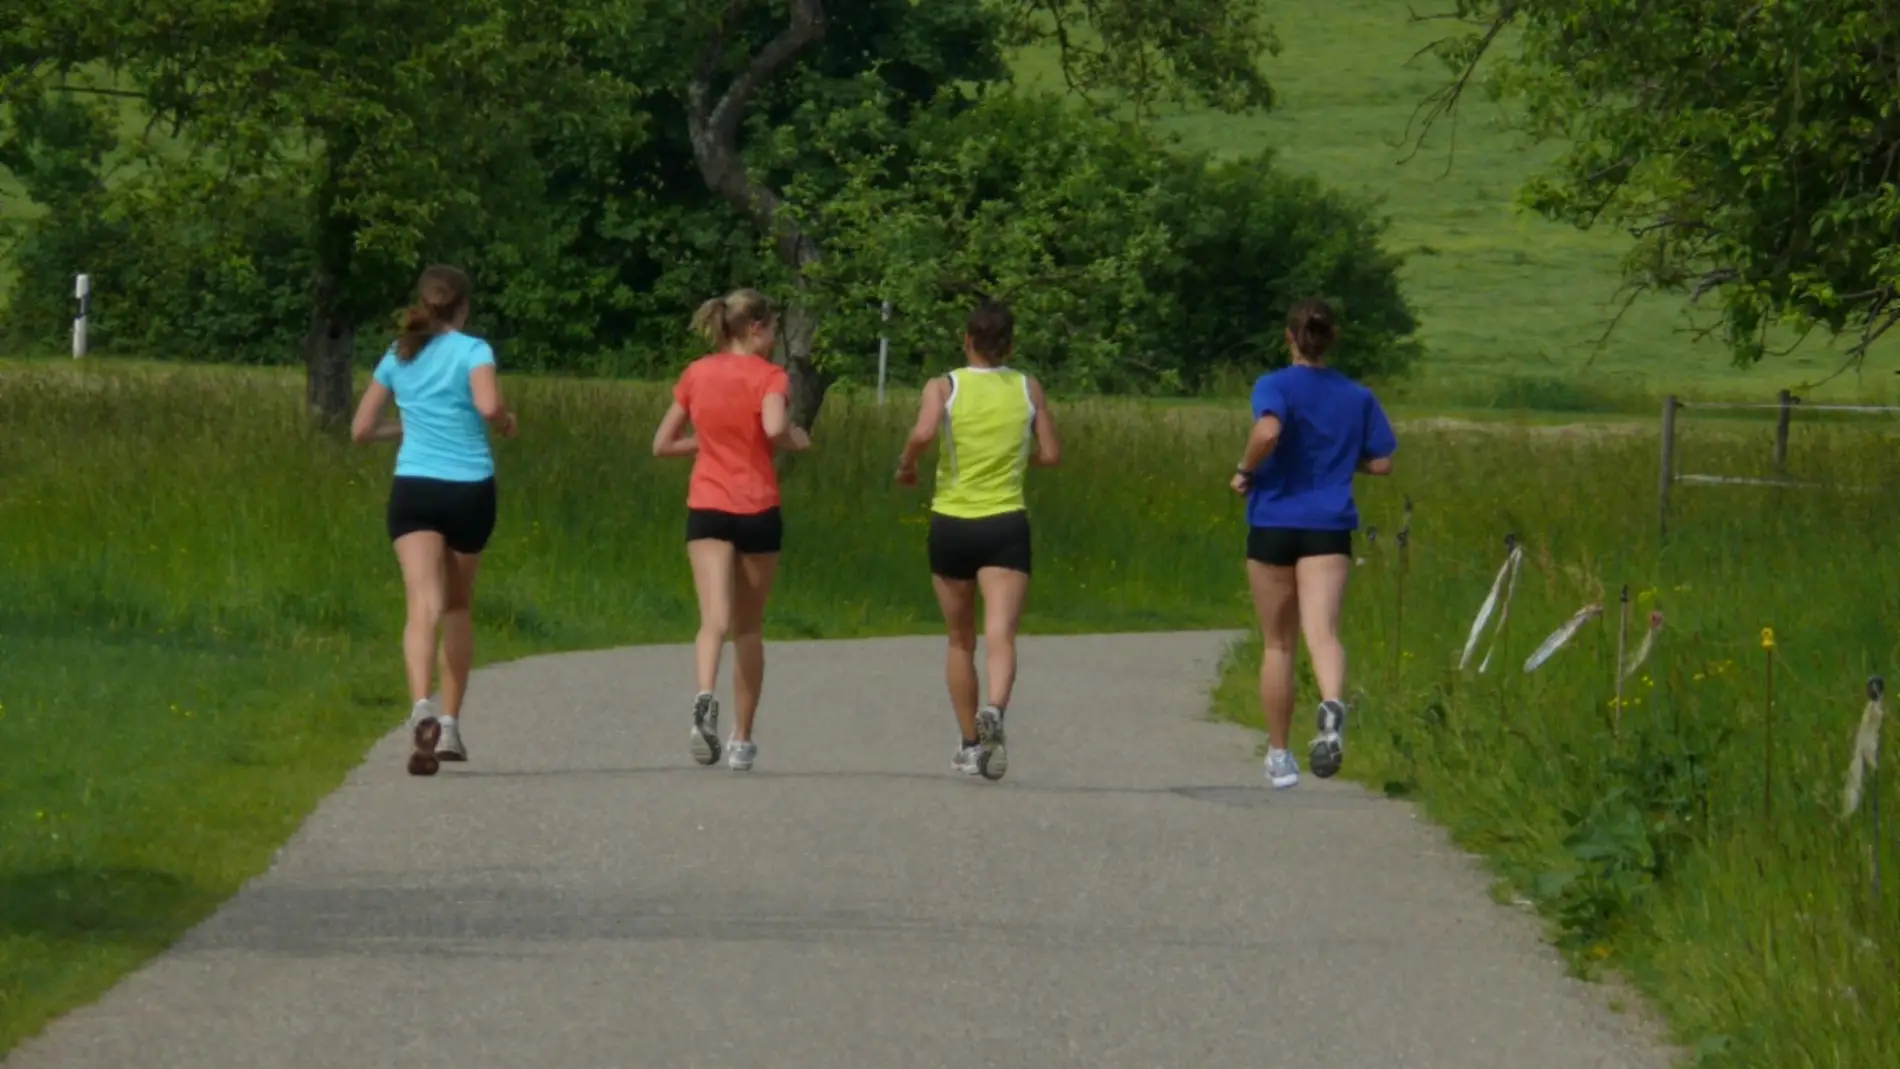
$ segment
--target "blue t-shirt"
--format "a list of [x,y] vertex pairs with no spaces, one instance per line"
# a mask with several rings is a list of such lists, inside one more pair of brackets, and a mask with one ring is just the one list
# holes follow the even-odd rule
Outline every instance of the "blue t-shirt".
[[374,379],[392,392],[401,415],[403,434],[396,461],[395,475],[459,482],[481,482],[495,474],[485,423],[474,403],[469,375],[476,368],[495,364],[492,349],[486,341],[456,331],[436,336],[407,364],[397,358],[393,345],[375,369]]
[[1252,392],[1252,410],[1255,420],[1273,413],[1282,423],[1281,439],[1253,475],[1247,502],[1249,526],[1336,531],[1357,529],[1359,519],[1351,492],[1356,467],[1364,460],[1391,456],[1398,446],[1386,414],[1372,392],[1338,371],[1295,364],[1260,377]]

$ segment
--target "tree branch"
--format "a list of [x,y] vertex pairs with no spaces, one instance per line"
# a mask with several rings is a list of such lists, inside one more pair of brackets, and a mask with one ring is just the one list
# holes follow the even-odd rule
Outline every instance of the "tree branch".
[[747,63],[746,69],[731,82],[713,104],[713,81],[736,23],[746,6],[746,0],[729,0],[688,87],[687,125],[695,159],[708,186],[733,206],[749,214],[764,232],[772,236],[785,263],[794,267],[816,255],[815,245],[795,227],[786,227],[780,217],[781,199],[775,192],[752,182],[736,142],[751,97],[761,86],[782,73],[804,51],[823,38],[825,27],[823,0],[792,0],[789,23]]
[[[728,144],[735,139],[750,98],[759,86],[775,77],[803,51],[823,38],[825,30],[825,16],[822,0],[792,0],[789,24],[753,58],[746,71],[733,81],[711,112],[708,124],[712,136]],[[735,0],[728,6],[728,19],[721,22],[726,26],[741,4]]]
[[1709,291],[1740,280],[1740,272],[1732,268],[1722,268],[1707,272],[1696,284],[1690,297],[1690,303],[1695,304]]
[[[1399,162],[1409,162],[1422,148],[1424,139],[1440,119],[1448,115],[1453,117],[1453,147],[1445,168],[1448,175],[1455,157],[1456,110],[1479,65],[1497,38],[1516,17],[1516,5],[1508,2],[1501,6],[1470,57],[1451,84],[1433,92],[1420,102],[1408,120],[1402,140],[1410,140],[1414,125],[1419,129],[1413,150]],[[1443,38],[1424,47],[1413,57],[1436,48],[1449,38]]]

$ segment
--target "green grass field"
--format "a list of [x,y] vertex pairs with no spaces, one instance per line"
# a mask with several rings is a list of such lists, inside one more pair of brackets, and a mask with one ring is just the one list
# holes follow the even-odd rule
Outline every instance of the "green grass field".
[[[1683,489],[1667,547],[1653,532],[1653,441],[1646,435],[1491,424],[1450,431],[1403,424],[1402,475],[1365,487],[1364,513],[1385,535],[1367,548],[1347,616],[1359,704],[1349,772],[1393,793],[1413,794],[1553,915],[1577,961],[1629,968],[1693,1044],[1729,1036],[1721,1066],[1869,1065],[1900,999],[1892,983],[1900,894],[1868,902],[1866,837],[1833,814],[1863,678],[1892,664],[1892,587],[1881,496],[1731,488]],[[390,451],[313,437],[300,428],[297,379],[288,374],[54,362],[0,367],[0,626],[12,670],[0,677],[0,745],[10,757],[0,828],[0,1050],[106,986],[258,872],[304,813],[403,712],[397,645],[402,595],[379,522]],[[689,638],[695,623],[677,523],[687,467],[645,456],[663,396],[648,386],[548,380],[514,382],[524,435],[499,449],[504,511],[476,608],[483,661],[546,650]],[[1043,559],[1026,627],[1034,632],[1245,626],[1251,615],[1239,569],[1240,509],[1223,484],[1246,419],[1234,408],[1079,401],[1063,405],[1066,467],[1031,484]],[[937,625],[922,562],[923,497],[889,486],[889,464],[910,412],[842,397],[820,424],[815,450],[787,473],[788,557],[767,630],[778,638],[931,631]],[[1632,690],[1620,743],[1608,734],[1612,633],[1600,622],[1535,676],[1515,668],[1544,631],[1624,582],[1668,623]],[[1482,677],[1453,669],[1462,637],[1499,561],[1506,529],[1530,547],[1499,665]],[[1798,426],[1790,474],[1885,484],[1881,442],[1854,427]],[[1753,476],[1769,464],[1766,424],[1685,425],[1682,452],[1692,470]],[[1764,735],[1759,628],[1779,636],[1774,818],[1760,817]],[[1402,640],[1395,633],[1393,532],[1402,495],[1416,501]],[[1220,683],[1218,711],[1257,724],[1245,648]]]
[[[1829,372],[1839,362],[1821,345],[1739,372],[1714,340],[1692,343],[1672,299],[1639,302],[1599,352],[1595,343],[1616,307],[1617,236],[1578,233],[1515,213],[1511,193],[1536,163],[1482,102],[1467,113],[1449,174],[1443,135],[1407,164],[1398,140],[1415,103],[1444,77],[1429,59],[1406,60],[1439,31],[1394,0],[1294,0],[1275,12],[1286,53],[1271,63],[1284,106],[1270,117],[1168,116],[1189,144],[1234,152],[1275,145],[1284,164],[1384,199],[1430,353],[1416,377],[1390,394],[1404,444],[1401,475],[1365,487],[1365,518],[1383,531],[1358,574],[1346,621],[1358,699],[1348,774],[1416,799],[1498,867],[1501,892],[1539,904],[1578,967],[1628,971],[1709,1067],[1882,1065],[1900,1003],[1900,853],[1888,833],[1885,899],[1870,901],[1868,834],[1834,813],[1863,678],[1894,666],[1890,497],[1714,486],[1679,489],[1671,542],[1654,533],[1655,398],[1662,393],[1758,400]],[[295,374],[157,366],[120,361],[0,363],[0,935],[0,1052],[155,953],[262,867],[320,796],[402,715],[400,582],[380,529],[390,452],[310,436],[300,428]],[[524,436],[499,448],[504,512],[477,604],[479,657],[689,638],[696,622],[677,526],[687,468],[646,457],[662,395],[634,383],[512,379]],[[1064,402],[1066,468],[1033,482],[1040,560],[1027,629],[1043,632],[1246,626],[1238,505],[1223,487],[1245,423],[1237,404]],[[768,627],[774,637],[833,637],[934,630],[937,618],[922,564],[923,497],[887,485],[911,399],[880,409],[842,388],[828,404],[814,451],[787,472],[788,555]],[[1890,487],[1881,418],[1826,422],[1804,415],[1793,432],[1792,475]],[[1769,464],[1769,423],[1758,415],[1684,418],[1683,470],[1757,476]],[[1455,670],[1459,647],[1498,565],[1506,530],[1529,547],[1498,663],[1483,675]],[[1628,694],[1621,739],[1609,734],[1616,589],[1628,583],[1634,620],[1660,608],[1666,629]],[[1519,668],[1536,641],[1587,601],[1606,597],[1612,611],[1534,676]],[[1811,399],[1891,399],[1894,344]],[[1257,725],[1251,644],[1224,671],[1215,711]],[[1417,502],[1400,635],[1393,533],[1406,495]],[[1762,692],[1761,627],[1779,643],[1772,748]],[[1764,766],[1774,769],[1774,814],[1763,815]],[[1896,828],[1900,810],[1886,789],[1882,821]],[[1590,413],[1589,428],[1543,426]]]
[[[1417,105],[1449,79],[1444,67],[1420,50],[1457,27],[1455,23],[1412,18],[1452,7],[1390,0],[1290,0],[1269,8],[1284,50],[1265,65],[1282,101],[1269,116],[1238,117],[1202,112],[1166,115],[1161,121],[1190,147],[1235,155],[1273,147],[1280,165],[1311,172],[1335,187],[1378,198],[1392,221],[1388,244],[1410,256],[1402,281],[1419,314],[1428,357],[1401,394],[1420,404],[1584,412],[1640,407],[1667,392],[1707,399],[1771,399],[1777,390],[1825,379],[1841,366],[1844,344],[1830,347],[1817,335],[1790,354],[1744,370],[1734,368],[1718,335],[1696,341],[1696,327],[1712,320],[1706,307],[1692,323],[1680,298],[1656,295],[1636,302],[1606,340],[1606,329],[1622,307],[1617,266],[1629,243],[1617,231],[1579,232],[1516,209],[1515,191],[1556,148],[1531,145],[1508,127],[1509,112],[1473,91],[1456,127],[1443,123],[1420,147],[1406,138]],[[1861,376],[1850,373],[1805,394],[1815,399],[1892,399],[1899,342],[1879,344]],[[1054,88],[1061,85],[1048,56],[1021,64],[1027,83]]]

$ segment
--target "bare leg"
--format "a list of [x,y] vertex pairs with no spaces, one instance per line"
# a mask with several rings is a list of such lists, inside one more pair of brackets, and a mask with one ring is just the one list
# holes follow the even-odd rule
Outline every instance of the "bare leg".
[[1294,569],[1267,565],[1249,560],[1247,567],[1250,587],[1263,640],[1263,651],[1259,682],[1261,700],[1271,748],[1278,751],[1287,748],[1295,696],[1294,666],[1293,661],[1298,635],[1299,602]]
[[1343,555],[1302,558],[1295,567],[1299,619],[1322,700],[1338,701],[1343,698],[1346,664],[1346,654],[1338,636],[1341,607],[1351,568],[1350,558]]
[[1030,580],[1029,574],[1004,568],[984,568],[979,571],[977,580],[984,603],[988,703],[1000,711],[1007,710],[1017,671],[1016,636]]
[[762,630],[763,617],[779,561],[779,554],[739,556],[733,595],[732,627],[736,666],[734,681],[736,713],[733,741],[749,741],[761,696],[765,664]]
[[723,541],[707,539],[688,542],[687,549],[699,603],[700,623],[695,645],[696,684],[700,693],[711,693],[715,689],[723,646],[731,624],[735,560],[733,544]]
[[480,562],[480,554],[463,554],[450,551],[445,558],[446,587],[441,619],[441,703],[444,716],[459,717],[466,692],[473,656],[471,610],[473,589]]
[[412,702],[420,702],[430,696],[431,671],[436,653],[437,629],[443,615],[446,597],[445,543],[440,533],[423,531],[406,534],[395,540],[394,546],[405,584],[407,611],[403,640],[405,667]]
[[953,580],[933,575],[933,585],[945,622],[948,639],[946,666],[946,682],[963,742],[969,743],[977,739],[976,717],[978,701],[978,682],[974,659],[975,632],[974,611],[976,584],[966,580]]

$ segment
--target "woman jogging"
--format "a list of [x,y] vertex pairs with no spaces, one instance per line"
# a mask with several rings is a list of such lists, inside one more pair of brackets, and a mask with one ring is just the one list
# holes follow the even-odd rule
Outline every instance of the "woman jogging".
[[773,461],[775,447],[795,451],[809,449],[809,437],[788,418],[788,374],[766,358],[775,341],[776,315],[767,298],[751,289],[704,302],[691,322],[707,339],[713,352],[693,362],[683,373],[652,443],[655,457],[695,457],[687,500],[686,546],[701,612],[696,644],[697,693],[693,704],[692,753],[699,765],[713,765],[721,755],[715,689],[724,642],[730,634],[737,664],[733,683],[738,715],[726,748],[730,769],[751,770],[758,751],[752,736],[764,676],[763,615],[776,572],[782,540],[779,487]]
[[[967,366],[930,381],[925,387],[916,424],[903,449],[895,479],[904,486],[917,484],[917,456],[942,432],[927,548],[933,584],[949,635],[945,679],[962,736],[952,769],[996,781],[1008,770],[1004,720],[1016,674],[1015,640],[1031,574],[1031,533],[1023,489],[1027,465],[1056,466],[1061,446],[1039,382],[1006,366],[1014,347],[1014,316],[1005,305],[985,299],[968,317],[963,343]],[[983,603],[989,700],[980,707],[975,659],[975,601],[980,591]]]
[[[471,598],[481,556],[495,526],[497,503],[493,461],[484,422],[512,438],[517,421],[500,394],[492,349],[484,340],[460,332],[468,317],[471,287],[467,276],[457,268],[436,264],[421,274],[415,303],[402,314],[400,335],[378,365],[352,421],[352,438],[358,442],[400,441],[385,520],[405,582],[407,610],[403,647],[412,707],[409,725],[415,746],[408,770],[414,775],[434,775],[441,760],[466,761],[459,720],[472,660]],[[430,698],[431,670],[440,637],[440,705]],[[392,395],[400,413],[399,423],[385,423],[382,416]]]
[[1322,699],[1309,756],[1314,773],[1328,779],[1339,770],[1343,756],[1345,652],[1338,637],[1340,610],[1351,565],[1352,533],[1359,523],[1351,489],[1355,473],[1389,475],[1397,444],[1388,419],[1373,393],[1323,362],[1338,333],[1334,313],[1326,301],[1303,300],[1289,313],[1286,337],[1293,358],[1290,366],[1262,376],[1254,385],[1251,409],[1255,421],[1231,486],[1247,498],[1247,568],[1253,601],[1264,640],[1259,689],[1270,739],[1265,774],[1276,789],[1295,786],[1300,770],[1287,745],[1295,696],[1293,659],[1296,640],[1302,630]]

